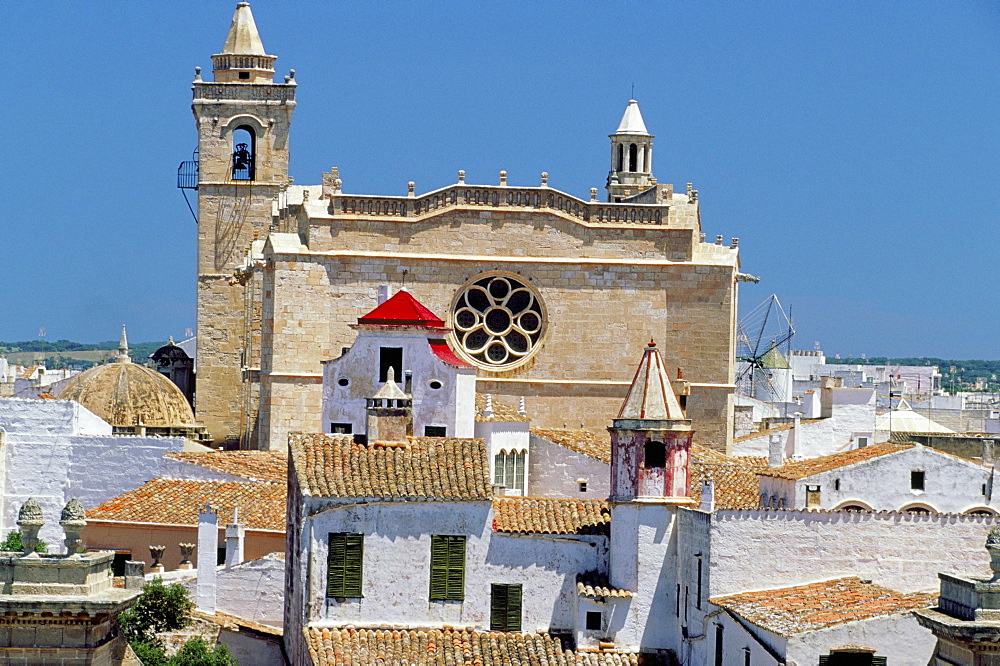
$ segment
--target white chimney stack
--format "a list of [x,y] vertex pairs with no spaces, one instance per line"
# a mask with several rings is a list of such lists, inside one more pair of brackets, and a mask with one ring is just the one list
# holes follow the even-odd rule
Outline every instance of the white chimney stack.
[[197,609],[207,613],[214,614],[216,610],[216,572],[218,552],[218,514],[216,509],[207,503],[199,513],[198,528],[198,540],[196,600]]

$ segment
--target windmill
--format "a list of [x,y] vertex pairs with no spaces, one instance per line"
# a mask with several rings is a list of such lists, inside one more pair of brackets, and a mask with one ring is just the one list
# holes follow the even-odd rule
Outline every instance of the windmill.
[[737,370],[736,387],[737,393],[769,402],[787,402],[791,400],[790,389],[790,368],[787,358],[794,331],[791,320],[784,311],[776,295],[772,295],[743,317],[737,325],[737,345],[736,352]]

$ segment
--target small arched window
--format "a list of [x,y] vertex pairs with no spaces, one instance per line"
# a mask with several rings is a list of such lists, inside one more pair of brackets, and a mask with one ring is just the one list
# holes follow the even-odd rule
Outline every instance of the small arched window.
[[645,457],[644,464],[645,468],[664,468],[666,465],[666,452],[664,442],[646,442],[644,449]]
[[615,171],[621,171],[623,167],[624,161],[624,144],[618,144],[617,159]]
[[495,454],[494,461],[494,484],[504,487],[508,494],[524,496],[525,492],[525,474],[526,450],[509,452],[501,451]]
[[233,132],[232,175],[232,180],[245,181],[255,181],[255,169],[256,137],[253,128],[243,124]]
[[638,152],[637,145],[633,143],[634,144],[630,144],[629,151],[629,172],[636,172],[637,170]]

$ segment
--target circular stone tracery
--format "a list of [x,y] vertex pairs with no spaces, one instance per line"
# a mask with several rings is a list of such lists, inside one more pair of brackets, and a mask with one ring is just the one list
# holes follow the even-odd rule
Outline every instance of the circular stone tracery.
[[492,275],[477,279],[460,294],[453,309],[456,339],[461,349],[473,360],[486,366],[498,369],[518,364],[533,353],[541,336],[543,318],[541,304],[534,290],[513,277],[505,275]]

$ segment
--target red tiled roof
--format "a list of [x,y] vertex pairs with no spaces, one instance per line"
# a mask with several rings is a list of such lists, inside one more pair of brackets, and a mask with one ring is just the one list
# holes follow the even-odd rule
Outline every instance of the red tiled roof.
[[473,367],[471,364],[463,360],[456,355],[444,339],[430,339],[429,342],[432,352],[441,360],[446,364],[457,367]]
[[485,417],[482,413],[486,406],[486,395],[477,392],[475,399],[476,421],[481,422],[530,422],[530,417],[520,415],[516,409],[503,403],[497,397],[493,396],[491,400],[492,403],[493,415],[489,417]]
[[611,519],[610,508],[605,500],[592,500],[506,497],[493,499],[494,517],[493,530],[499,532],[549,534],[608,534]]
[[283,483],[287,481],[287,454],[280,451],[216,451],[214,452],[186,452],[166,453],[165,457],[200,466],[214,471],[246,478],[255,481],[271,481]]
[[632,591],[615,588],[611,586],[607,575],[594,571],[577,575],[577,587],[579,595],[591,598],[611,597],[622,598],[629,598],[634,596]]
[[315,497],[363,497],[394,501],[429,499],[443,501],[465,501],[488,500],[492,497],[485,443],[480,439],[409,437],[406,442],[370,442],[365,445],[355,444],[351,435],[292,433],[289,437],[292,463],[303,494]]
[[531,428],[531,432],[537,436],[561,446],[596,459],[607,464],[611,463],[611,444],[610,437],[606,434],[596,434],[587,430],[577,429]]
[[904,594],[851,577],[817,583],[710,598],[711,602],[734,612],[753,624],[783,636],[787,636],[832,625],[930,607],[936,603],[937,593],[922,593]]
[[304,631],[312,666],[435,666],[440,664],[478,666],[508,666],[512,665],[553,666],[638,666],[638,654],[611,652],[573,652],[566,649],[559,638],[547,634],[533,633],[470,631],[447,629],[420,629],[308,627]]
[[691,448],[691,497],[699,503],[701,498],[702,481],[714,481],[714,505],[716,509],[744,509],[757,508],[759,504],[759,485],[758,472],[767,468],[767,459],[760,457],[738,457],[728,456],[707,447],[693,444]]
[[358,324],[400,326],[419,326],[435,328],[444,328],[446,323],[418,301],[409,292],[401,290],[367,314],[358,319]]
[[251,529],[285,530],[286,512],[286,484],[269,482],[226,482],[161,479],[150,481],[137,488],[90,509],[86,512],[87,520],[101,520],[182,525],[197,525],[199,511],[207,502],[218,509],[220,524],[231,521],[234,507],[239,507],[239,522]]
[[890,443],[886,442],[820,457],[785,464],[778,467],[766,468],[760,471],[761,475],[788,479],[801,479],[822,472],[828,471],[875,458],[911,449],[913,445]]

